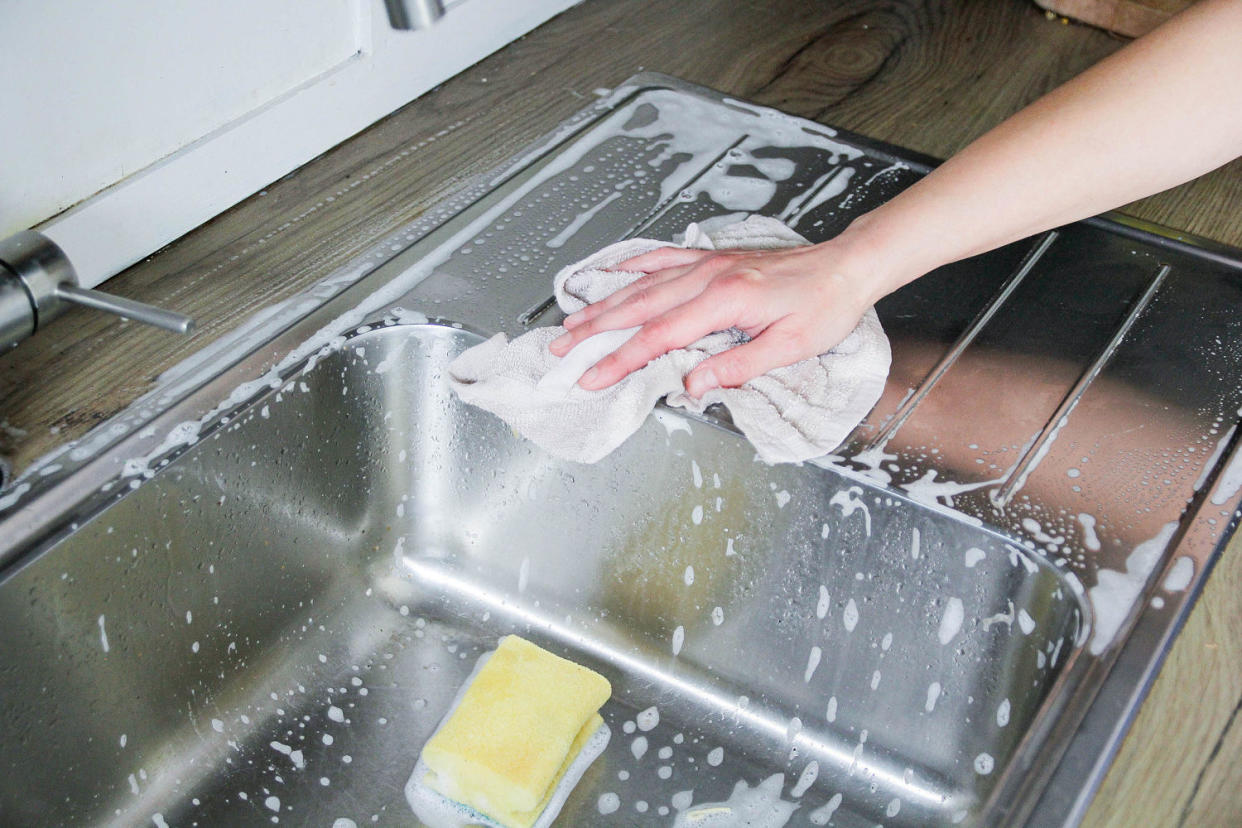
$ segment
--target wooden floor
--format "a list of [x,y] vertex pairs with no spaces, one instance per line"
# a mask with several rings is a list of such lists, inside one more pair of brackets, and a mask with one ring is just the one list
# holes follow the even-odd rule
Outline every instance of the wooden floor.
[[[106,289],[194,315],[199,333],[180,339],[86,311],[71,311],[0,361],[0,452],[13,458],[18,472],[39,455],[87,431],[131,402],[163,371],[269,305],[309,286],[476,174],[510,156],[607,89],[644,69],[664,72],[753,101],[945,158],[1026,103],[1123,45],[1103,32],[1047,18],[1028,0],[935,2],[860,0],[588,0],[109,282]],[[1242,551],[1234,548],[1217,568],[1087,818],[1088,826],[1242,825],[1242,724],[1237,721],[1242,692]],[[1200,180],[1125,208],[1134,215],[1242,247],[1242,163],[1235,163]]]

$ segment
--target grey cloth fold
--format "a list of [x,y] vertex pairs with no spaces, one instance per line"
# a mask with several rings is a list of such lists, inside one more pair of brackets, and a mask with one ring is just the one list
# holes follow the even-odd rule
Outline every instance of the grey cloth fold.
[[[597,335],[579,344],[564,358],[553,357],[547,346],[565,331],[559,326],[535,329],[511,341],[502,333],[460,355],[449,366],[450,384],[462,400],[498,415],[521,434],[555,456],[592,464],[611,452],[640,427],[659,399],[699,414],[712,403],[722,403],[765,463],[799,462],[828,453],[844,440],[879,399],[890,365],[890,346],[873,308],[869,310],[842,343],[825,354],[771,371],[737,388],[715,388],[696,400],[684,392],[684,377],[704,359],[749,340],[738,328],[709,334],[687,347],[666,353],[607,389],[586,392],[575,384],[584,371],[633,335],[637,328]],[[608,270],[620,262],[671,243],[648,239],[631,239],[613,244],[558,273],[553,283],[558,304],[567,314],[600,300],[640,277],[642,273]],[[691,223],[678,246],[706,249],[797,247],[809,242],[775,219],[752,215],[743,221]]]

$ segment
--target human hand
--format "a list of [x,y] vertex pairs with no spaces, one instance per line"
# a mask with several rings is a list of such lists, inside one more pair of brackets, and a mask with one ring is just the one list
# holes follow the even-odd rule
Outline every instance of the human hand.
[[552,354],[562,357],[583,340],[604,331],[642,326],[639,333],[580,377],[579,386],[589,391],[607,388],[666,352],[684,347],[713,332],[736,327],[750,336],[752,340],[702,361],[685,379],[686,391],[696,399],[715,387],[736,387],[768,371],[826,352],[845,338],[883,291],[865,268],[856,267],[837,245],[830,242],[821,245],[773,250],[711,251],[668,247],[649,252],[616,265],[615,269],[647,274],[603,300],[567,316],[564,322],[567,332],[549,345]]

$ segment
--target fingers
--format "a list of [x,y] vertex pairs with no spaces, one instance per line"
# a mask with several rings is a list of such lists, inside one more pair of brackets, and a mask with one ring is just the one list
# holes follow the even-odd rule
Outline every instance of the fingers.
[[631,339],[584,374],[577,384],[585,390],[597,390],[611,386],[633,371],[645,366],[652,360],[676,348],[683,347],[714,331],[729,327],[734,310],[729,303],[718,302],[692,301],[678,306],[646,323]]
[[[616,300],[616,294],[584,310],[594,311],[590,316],[571,327],[567,324],[568,332],[552,342],[548,347],[554,355],[564,355],[582,341],[603,331],[627,328],[642,324],[698,296],[702,290],[702,281],[673,278],[663,282],[653,281]],[[684,269],[678,268],[659,272],[662,274]]]
[[688,265],[669,268],[644,275],[608,296],[567,316],[563,323],[568,330],[572,330],[640,294],[644,294],[663,284],[679,279],[692,269],[695,265]]
[[789,365],[814,354],[808,339],[796,326],[792,319],[787,318],[769,327],[752,341],[730,349],[705,360],[686,376],[685,387],[688,394],[697,399],[713,388],[726,387],[737,387],[773,369]]
[[563,323],[566,328],[571,330],[607,309],[614,307],[637,293],[659,284],[679,278],[692,270],[706,259],[718,255],[715,251],[678,248],[661,248],[621,262],[609,269],[615,271],[643,272],[647,274],[603,299],[567,316]]
[[716,255],[716,251],[691,248],[664,247],[623,261],[609,269],[616,271],[626,271],[651,273],[673,267],[696,263],[704,258]]

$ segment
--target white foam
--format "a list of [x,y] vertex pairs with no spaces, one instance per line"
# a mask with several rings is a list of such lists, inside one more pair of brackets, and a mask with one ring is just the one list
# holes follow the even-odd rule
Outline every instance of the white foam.
[[693,435],[693,431],[688,419],[673,413],[666,409],[657,407],[651,412],[654,419],[664,427],[667,433],[670,438],[676,432],[684,431],[685,433]]
[[863,490],[859,487],[852,486],[847,489],[836,492],[829,500],[829,505],[837,505],[842,509],[843,517],[848,517],[856,511],[862,510],[865,520],[865,531],[868,538],[871,534],[871,517],[867,506],[861,497]]
[[855,628],[860,618],[858,607],[854,599],[850,598],[847,603],[843,613],[843,622],[846,630],[852,632]]
[[809,821],[814,825],[819,826],[823,826],[827,825],[843,801],[843,797],[841,793],[836,793],[828,802],[812,811],[808,815]]
[[817,618],[822,619],[826,617],[830,604],[830,599],[829,594],[825,585],[819,585],[819,596],[816,609],[816,614]]
[[1234,497],[1242,486],[1242,451],[1237,451],[1229,464],[1221,474],[1216,485],[1216,489],[1211,498],[1211,503],[1215,505],[1224,505]]
[[964,619],[964,608],[961,600],[956,597],[949,597],[939,625],[938,636],[941,645],[947,645],[959,632]]
[[649,732],[659,725],[660,718],[657,706],[651,706],[638,713],[635,718],[638,729],[644,732]]
[[967,568],[974,568],[978,563],[986,558],[986,553],[982,550],[971,546],[964,554],[964,563]]
[[974,759],[973,766],[976,772],[981,775],[990,775],[994,768],[994,758],[989,754],[984,752],[977,755]]
[[1083,541],[1088,550],[1093,551],[1099,551],[1101,545],[1095,530],[1096,524],[1096,519],[1091,515],[1087,513],[1079,513],[1077,516],[1078,521],[1082,527],[1083,533]]
[[784,774],[774,774],[752,789],[745,780],[738,780],[729,799],[722,801],[695,805],[679,812],[673,824],[674,828],[737,828],[742,825],[748,828],[784,828],[799,804],[785,801],[781,797],[784,781]]
[[609,204],[622,196],[623,192],[618,190],[612,192],[606,197],[588,209],[580,213],[554,237],[545,242],[546,246],[550,248],[559,248]]
[[806,765],[801,773],[797,782],[790,791],[790,796],[795,799],[800,798],[813,786],[819,775],[819,762],[812,760]]
[[804,683],[809,683],[814,673],[820,662],[822,655],[822,649],[818,646],[812,646],[808,658],[808,662],[804,674]]
[[1176,560],[1170,569],[1162,585],[1165,591],[1176,592],[1184,590],[1190,583],[1194,573],[1194,561],[1191,557],[1183,555]]
[[1035,628],[1036,622],[1025,609],[1018,609],[1017,620],[1020,628],[1024,634],[1029,635]]
[[1176,520],[1165,524],[1155,536],[1136,546],[1125,562],[1126,572],[1101,568],[1097,575],[1097,585],[1087,590],[1094,612],[1095,628],[1091,638],[1090,647],[1092,654],[1097,655],[1104,651],[1113,640],[1144,587],[1148,578],[1178,527]]
[[929,713],[933,712],[937,701],[941,693],[941,684],[938,682],[934,682],[929,685],[927,691],[925,705],[925,711]]

